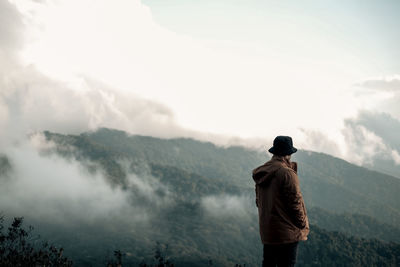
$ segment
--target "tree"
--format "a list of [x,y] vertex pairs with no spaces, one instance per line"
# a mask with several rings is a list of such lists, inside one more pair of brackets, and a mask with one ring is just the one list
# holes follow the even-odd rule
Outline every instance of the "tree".
[[22,226],[23,222],[23,217],[15,217],[7,230],[5,230],[4,223],[4,216],[0,214],[0,266],[8,267],[9,266],[61,266],[72,266],[72,261],[63,256],[63,248],[58,248],[45,242],[39,243],[39,237],[35,238],[32,237],[33,227],[29,226],[27,230]]

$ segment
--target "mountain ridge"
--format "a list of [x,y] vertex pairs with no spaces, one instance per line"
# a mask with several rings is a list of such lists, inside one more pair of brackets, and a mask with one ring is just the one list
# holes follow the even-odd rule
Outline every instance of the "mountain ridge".
[[[257,212],[254,200],[254,184],[251,177],[251,170],[269,159],[265,153],[238,147],[224,148],[190,139],[160,139],[143,136],[130,136],[125,133],[108,129],[97,132],[69,135],[44,132],[47,141],[54,145],[44,146],[45,150],[40,152],[43,157],[53,157],[56,153],[68,162],[83,165],[90,173],[103,175],[109,187],[120,189],[112,192],[119,194],[127,194],[129,203],[117,217],[107,216],[98,221],[85,220],[86,211],[83,211],[83,217],[75,218],[78,223],[67,226],[59,225],[40,217],[35,223],[44,229],[43,235],[63,246],[76,259],[77,265],[100,264],[105,252],[101,250],[103,243],[111,250],[120,249],[130,255],[125,258],[128,264],[139,263],[144,259],[151,259],[151,249],[157,241],[169,245],[169,253],[177,265],[206,266],[211,258],[217,266],[230,266],[244,263],[248,266],[257,266],[261,261],[262,247],[259,238]],[[301,244],[299,252],[299,266],[333,266],[338,264],[342,266],[364,266],[369,263],[379,266],[390,266],[400,261],[400,245],[396,243],[399,237],[397,208],[393,205],[398,196],[393,194],[398,185],[397,181],[384,175],[357,168],[328,156],[299,151],[292,157],[299,162],[299,176],[312,228],[308,241]],[[4,166],[13,166],[12,158],[3,157]],[[364,178],[372,182],[371,186],[358,185]],[[142,215],[144,210],[146,218],[142,221],[130,221]],[[379,193],[387,187],[387,196],[381,197]],[[373,183],[375,177],[381,181]],[[132,218],[124,215],[132,214]]]
[[[251,172],[253,168],[266,162],[269,158],[265,153],[238,146],[226,148],[219,147],[209,142],[203,142],[188,138],[166,139],[128,134],[122,131],[103,128],[95,132],[64,136],[45,132],[46,138],[59,144],[68,144],[81,152],[83,156],[99,162],[107,162],[104,168],[113,170],[114,174],[108,171],[109,176],[114,180],[123,184],[124,171],[119,171],[118,163],[115,158],[127,158],[137,164],[144,163],[152,163],[158,165],[172,166],[212,179],[228,182],[244,189],[250,190],[254,188],[254,184],[251,178]],[[338,212],[346,212],[363,214],[378,218],[389,224],[400,225],[400,195],[400,179],[355,165],[344,160],[321,153],[300,150],[293,155],[293,160],[299,163],[299,177],[307,206],[315,206]]]

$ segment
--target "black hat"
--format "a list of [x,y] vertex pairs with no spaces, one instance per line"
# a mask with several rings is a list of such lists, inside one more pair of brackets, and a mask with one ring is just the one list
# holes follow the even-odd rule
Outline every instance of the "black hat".
[[288,136],[278,136],[274,139],[273,143],[273,147],[271,147],[268,151],[273,154],[276,155],[281,156],[290,155],[296,152],[297,150],[293,145],[292,138]]

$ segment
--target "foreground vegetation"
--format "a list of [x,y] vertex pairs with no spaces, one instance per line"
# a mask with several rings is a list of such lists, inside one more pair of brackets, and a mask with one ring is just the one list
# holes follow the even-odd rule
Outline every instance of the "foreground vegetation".
[[10,226],[5,231],[4,222],[4,217],[0,215],[0,266],[8,267],[21,266],[72,266],[72,261],[63,255],[63,249],[50,245],[46,242],[40,242],[40,238],[32,236],[33,227],[31,226],[26,229],[22,226],[23,218],[14,218]]
[[[298,266],[398,266],[400,263],[400,245],[395,243],[385,243],[375,239],[365,239],[347,236],[341,233],[335,232],[330,232],[312,225],[312,230],[308,241],[301,243],[299,251]],[[33,236],[33,227],[23,228],[23,218],[15,218],[7,229],[4,225],[4,218],[0,216],[0,266],[70,266],[82,264],[79,260],[73,265],[73,258],[85,256],[83,255],[75,255],[75,257],[68,257],[63,255],[64,249],[41,241],[39,236]],[[115,250],[112,255],[101,255],[107,259],[102,262],[93,263],[96,267],[100,264],[104,266],[138,266],[143,267],[160,266],[205,266],[209,265],[224,266],[250,266],[253,264],[237,264],[225,262],[221,262],[221,259],[208,257],[206,261],[202,258],[191,257],[191,259],[182,260],[179,254],[169,251],[169,246],[156,242],[156,246],[153,249],[154,254],[153,258],[146,261],[136,261],[129,258],[131,254],[120,250]]]

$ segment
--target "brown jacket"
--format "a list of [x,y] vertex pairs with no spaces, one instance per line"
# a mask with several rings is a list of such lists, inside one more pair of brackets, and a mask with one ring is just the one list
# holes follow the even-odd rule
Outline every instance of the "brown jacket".
[[283,157],[273,156],[270,161],[259,167],[253,170],[253,178],[256,184],[256,202],[259,214],[259,224],[261,240],[263,244],[278,244],[289,243],[306,240],[309,232],[309,225],[306,210],[300,188],[297,173],[297,163],[288,161]]

